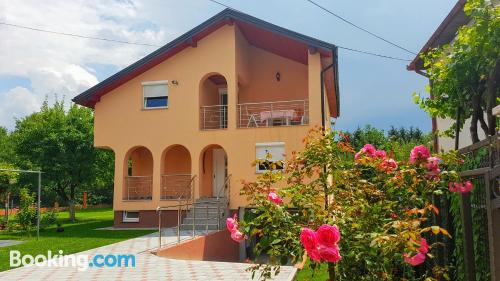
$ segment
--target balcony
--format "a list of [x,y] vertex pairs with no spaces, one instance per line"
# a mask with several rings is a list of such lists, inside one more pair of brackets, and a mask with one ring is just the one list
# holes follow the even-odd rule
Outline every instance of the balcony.
[[123,200],[152,200],[152,176],[125,176],[125,190],[123,196]]
[[289,101],[264,102],[254,103],[243,103],[237,105],[237,127],[240,128],[263,127],[286,126],[303,125],[307,125],[309,121],[308,118],[308,100],[293,100]]
[[195,177],[190,174],[167,174],[161,176],[161,200],[167,200],[188,199],[192,199],[193,193],[193,182]]
[[206,130],[223,129],[227,128],[227,122],[228,110],[227,105],[211,105],[207,106],[200,106],[200,122],[201,122],[200,126],[202,130]]

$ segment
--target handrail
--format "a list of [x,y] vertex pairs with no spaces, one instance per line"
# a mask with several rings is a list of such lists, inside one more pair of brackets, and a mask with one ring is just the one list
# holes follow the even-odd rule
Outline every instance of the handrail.
[[284,103],[301,102],[308,101],[308,99],[303,99],[301,100],[287,100],[279,101],[263,102],[245,103],[241,103],[237,104],[238,106],[243,105],[254,105],[267,104]]
[[229,181],[232,175],[230,173],[225,179],[224,183],[222,185],[223,188],[219,189],[219,191],[217,195],[217,200],[221,197],[220,194],[221,196],[221,191],[224,191],[226,193],[225,191],[229,188],[226,187],[229,186]]
[[[168,210],[172,208],[176,208],[178,212],[177,215],[177,243],[180,243],[180,226],[181,212],[183,207],[186,207],[191,206],[195,207],[197,205],[206,205],[206,233],[208,233],[208,221],[211,219],[217,219],[218,228],[220,229],[220,202],[212,202],[206,201],[208,202],[191,202],[181,203],[176,205],[166,206],[157,206],[156,211],[158,214],[158,225],[159,239],[158,252],[161,248],[162,233],[161,230],[161,211]],[[215,217],[209,217],[208,209],[210,204],[217,205],[218,209],[217,216]],[[193,208],[192,231],[192,238],[194,239],[196,232],[196,208]]]
[[200,108],[204,108],[217,107],[226,107],[229,105],[208,105],[206,106],[200,106]]

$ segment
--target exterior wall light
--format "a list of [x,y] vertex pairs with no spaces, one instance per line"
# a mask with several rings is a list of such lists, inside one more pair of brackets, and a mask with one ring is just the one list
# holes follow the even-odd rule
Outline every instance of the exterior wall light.
[[172,80],[171,83],[176,86],[180,83],[176,80]]
[[277,72],[276,73],[276,80],[279,82],[281,79],[281,75],[279,71]]

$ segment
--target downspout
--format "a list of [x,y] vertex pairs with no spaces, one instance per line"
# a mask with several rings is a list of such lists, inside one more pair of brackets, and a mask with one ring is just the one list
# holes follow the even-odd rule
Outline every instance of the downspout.
[[325,131],[325,126],[326,126],[325,122],[326,118],[325,113],[325,108],[324,77],[324,73],[330,69],[330,68],[334,68],[334,77],[335,89],[336,101],[337,107],[336,105],[337,114],[338,116],[339,108],[338,83],[338,79],[337,75],[338,71],[337,56],[337,48],[335,47],[336,48],[332,50],[332,60],[333,60],[332,64],[328,65],[328,66],[321,70],[320,74],[321,92],[321,111],[322,123],[321,121],[322,126],[322,130]]
[[[438,131],[437,124],[437,118],[435,117],[431,117],[432,126],[433,148],[435,153],[439,153],[439,140],[437,134],[437,129]],[[432,80],[430,80],[430,75],[425,72],[421,70],[417,69],[413,70],[418,74],[423,76],[429,79],[429,81],[430,89],[430,99],[433,100],[434,98],[433,93]]]

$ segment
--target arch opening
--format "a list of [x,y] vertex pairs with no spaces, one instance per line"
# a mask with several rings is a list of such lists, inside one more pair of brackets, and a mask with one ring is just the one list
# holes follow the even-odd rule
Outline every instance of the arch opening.
[[193,184],[194,178],[191,173],[191,156],[188,149],[181,145],[172,145],[165,150],[162,159],[160,200],[187,199],[192,199],[193,193]]
[[142,146],[133,148],[126,154],[123,174],[126,175],[124,179],[123,200],[152,200],[152,187],[153,165],[153,156],[150,150]]
[[200,106],[200,128],[204,130],[215,129],[223,129],[227,128],[228,106],[228,87],[226,78],[220,74],[210,74],[202,80],[200,84],[200,94],[199,98]]
[[229,177],[228,172],[228,159],[226,151],[219,145],[209,145],[203,149],[200,155],[200,169],[199,173],[200,177],[199,183],[200,187],[200,197],[217,197],[221,198],[228,197],[228,181]]

